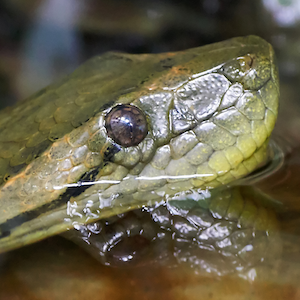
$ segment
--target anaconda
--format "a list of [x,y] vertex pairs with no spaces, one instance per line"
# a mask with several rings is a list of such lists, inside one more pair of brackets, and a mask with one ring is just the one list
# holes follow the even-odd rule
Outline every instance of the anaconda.
[[273,49],[267,42],[256,36],[247,36],[184,51],[170,53],[133,55],[111,52],[91,59],[63,80],[46,88],[20,103],[0,113],[0,173],[1,179],[0,202],[0,252],[6,251],[29,244],[78,226],[86,224],[131,210],[174,199],[180,194],[198,193],[227,185],[261,167],[268,161],[270,153],[268,142],[277,117],[279,92],[278,78]]

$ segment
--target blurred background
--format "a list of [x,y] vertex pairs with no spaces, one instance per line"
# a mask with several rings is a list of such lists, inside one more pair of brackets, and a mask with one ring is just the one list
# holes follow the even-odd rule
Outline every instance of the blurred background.
[[[300,85],[297,84],[300,74],[300,0],[191,0],[187,1],[171,0],[118,0],[106,1],[88,0],[84,1],[76,0],[2,0],[0,6],[0,108],[11,105],[69,73],[88,58],[109,51],[117,51],[133,53],[154,53],[181,50],[227,39],[232,37],[253,34],[263,37],[274,46],[278,58],[282,88],[286,101],[293,100],[299,93]],[[296,107],[289,112],[297,114],[300,110]],[[292,126],[299,125],[294,119]],[[291,106],[285,104],[283,109]]]
[[[287,136],[296,149],[299,141],[300,111],[300,0],[294,0],[157,0],[112,0],[108,1],[94,0],[1,0],[0,5],[0,108],[12,105],[74,70],[79,65],[91,57],[109,51],[117,51],[133,53],[154,53],[181,50],[227,39],[232,37],[253,34],[258,35],[270,42],[275,49],[279,65],[281,85],[281,100],[280,115],[276,130],[279,134]],[[158,296],[151,288],[150,282],[154,280],[151,274],[144,273],[143,281],[139,281],[137,273],[131,272],[132,280],[127,280],[127,271],[118,270],[118,276],[110,269],[100,268],[78,248],[74,249],[68,242],[54,238],[42,243],[42,246],[32,245],[2,261],[2,277],[0,285],[0,299],[83,299],[98,292],[94,299],[143,299],[151,299]],[[197,299],[200,292],[208,299],[270,299],[300,299],[300,290],[288,283],[284,287],[257,285],[255,290],[246,283],[227,280],[223,282],[202,278],[201,288],[196,284],[192,286],[194,290],[188,294],[190,299]],[[163,299],[175,298],[176,286],[182,288],[176,292],[179,299],[185,299],[183,291],[187,284],[179,275],[161,274],[158,280],[166,280],[163,286],[156,282],[156,288],[164,290]],[[42,250],[35,263],[35,247],[54,250],[49,252]],[[299,157],[293,159],[295,165],[299,164]],[[106,285],[105,294],[102,288]],[[103,293],[104,298],[98,298]],[[135,288],[138,292],[132,293]]]

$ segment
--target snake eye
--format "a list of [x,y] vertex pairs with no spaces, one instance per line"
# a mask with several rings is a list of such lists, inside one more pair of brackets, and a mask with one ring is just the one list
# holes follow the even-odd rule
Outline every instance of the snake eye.
[[106,129],[109,137],[111,137],[115,142],[124,147],[136,146],[144,139],[148,131],[146,118],[143,112],[138,108],[134,106],[130,105],[117,105],[107,114],[105,122]]

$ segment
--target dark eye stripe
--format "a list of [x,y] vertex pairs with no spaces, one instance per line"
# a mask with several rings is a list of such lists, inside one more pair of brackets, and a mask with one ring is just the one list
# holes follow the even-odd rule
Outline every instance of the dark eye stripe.
[[10,235],[12,230],[23,225],[25,223],[38,218],[43,214],[50,210],[54,210],[54,209],[58,208],[69,201],[72,197],[76,197],[85,192],[91,185],[84,185],[80,186],[80,182],[93,182],[103,166],[101,165],[86,173],[80,178],[78,182],[78,186],[74,187],[68,187],[65,192],[56,199],[49,203],[47,203],[39,207],[29,210],[10,219],[0,225],[0,238],[6,237]]
[[134,106],[130,105],[118,105],[110,111],[106,117],[105,125],[107,130],[108,136],[112,138],[116,143],[124,147],[136,146],[144,139],[148,131],[146,118],[143,112],[138,108]]

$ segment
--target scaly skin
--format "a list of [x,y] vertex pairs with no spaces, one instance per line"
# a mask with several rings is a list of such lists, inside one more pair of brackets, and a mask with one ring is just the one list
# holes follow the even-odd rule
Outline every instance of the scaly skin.
[[[64,231],[76,225],[93,221],[146,205],[169,199],[178,192],[215,187],[229,183],[247,174],[263,164],[268,158],[267,142],[276,121],[279,95],[277,70],[274,63],[272,46],[256,36],[248,36],[185,51],[173,53],[135,55],[115,53],[108,53],[90,60],[61,82],[48,87],[16,106],[0,112],[0,174],[2,182],[0,193],[0,252],[25,245]],[[105,116],[117,104],[131,104],[139,108],[145,113],[148,123],[148,135],[136,146],[125,148],[115,143],[107,134],[105,126]],[[88,181],[93,181],[92,185],[83,185]]]

